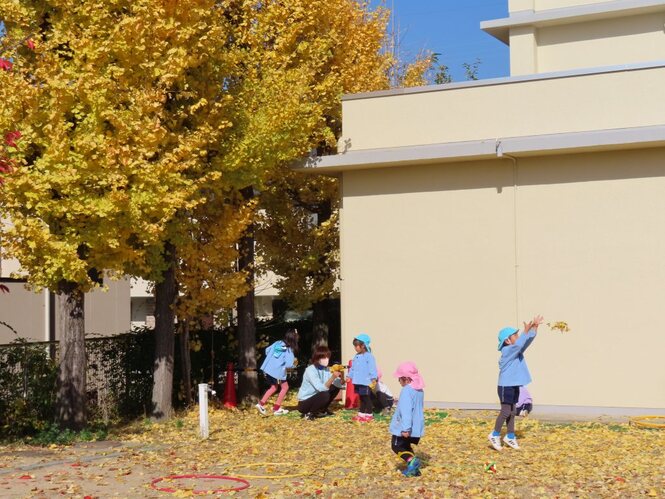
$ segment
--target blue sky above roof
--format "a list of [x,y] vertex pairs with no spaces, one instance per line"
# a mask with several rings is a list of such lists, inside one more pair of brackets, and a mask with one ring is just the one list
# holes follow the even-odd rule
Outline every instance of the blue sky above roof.
[[440,53],[440,62],[448,66],[454,82],[466,80],[463,63],[473,63],[477,58],[481,60],[478,75],[482,79],[509,76],[509,60],[508,47],[499,41],[482,31],[479,26],[481,21],[508,17],[508,0],[383,0],[372,0],[370,4],[374,7],[383,3],[389,8],[394,7],[393,18],[395,29],[399,34],[400,56],[406,60],[411,60],[424,50]]

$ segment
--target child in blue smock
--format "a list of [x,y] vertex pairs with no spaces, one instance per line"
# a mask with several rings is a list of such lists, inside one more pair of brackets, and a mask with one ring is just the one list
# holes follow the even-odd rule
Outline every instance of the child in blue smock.
[[420,476],[420,459],[416,457],[412,445],[417,445],[424,434],[424,382],[414,362],[402,362],[394,373],[402,387],[397,406],[390,424],[390,431],[392,436],[391,445],[393,451],[407,463],[407,468],[401,472],[408,477]]
[[352,420],[362,422],[369,422],[373,420],[373,416],[372,411],[373,405],[370,394],[371,387],[375,386],[378,378],[378,374],[375,359],[371,352],[370,344],[371,340],[369,336],[363,333],[356,336],[352,342],[357,353],[352,361],[352,365],[349,371],[349,376],[352,380],[356,392],[359,396],[360,400],[359,412]]
[[265,359],[260,369],[264,372],[265,377],[270,386],[261,399],[259,403],[255,406],[263,416],[268,414],[264,406],[268,400],[277,390],[279,386],[281,389],[277,399],[273,407],[273,415],[282,415],[290,412],[281,406],[288,390],[288,384],[286,380],[286,369],[295,367],[297,361],[294,357],[298,350],[298,333],[296,329],[289,329],[286,333],[284,339],[276,342],[267,347]]
[[516,407],[519,397],[520,386],[526,385],[532,381],[524,356],[524,352],[536,337],[538,327],[543,321],[543,317],[538,315],[528,324],[524,324],[524,334],[518,335],[518,329],[511,327],[503,328],[498,335],[498,350],[502,352],[499,364],[498,394],[501,405],[501,410],[496,420],[494,430],[488,437],[493,449],[502,450],[500,434],[503,423],[507,423],[507,434],[502,441],[514,449],[520,449],[515,434],[515,427]]

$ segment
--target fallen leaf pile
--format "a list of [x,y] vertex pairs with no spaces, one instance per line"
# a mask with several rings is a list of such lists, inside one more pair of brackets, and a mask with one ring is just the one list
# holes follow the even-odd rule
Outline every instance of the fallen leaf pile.
[[[173,475],[210,474],[244,478],[251,486],[242,492],[220,493],[216,496],[261,497],[425,497],[665,497],[665,431],[642,429],[624,424],[579,423],[573,424],[546,424],[533,419],[518,418],[517,435],[523,449],[495,452],[486,441],[496,414],[489,410],[467,418],[460,412],[426,411],[426,433],[416,451],[424,462],[421,478],[404,478],[398,471],[401,462],[390,450],[389,418],[379,418],[371,423],[351,422],[352,412],[333,407],[336,415],[307,422],[295,410],[284,416],[261,416],[254,410],[247,411],[215,409],[210,410],[210,439],[200,440],[197,409],[163,424],[137,423],[111,437],[120,441],[116,447],[82,457],[80,448],[59,448],[50,460],[62,464],[21,469],[19,458],[8,459],[6,468],[0,468],[0,497],[15,497],[191,497],[196,492],[235,487],[239,483],[200,479],[164,480],[159,483],[174,490],[171,494],[150,488],[151,481]],[[0,449],[3,455],[19,455],[25,448]],[[5,495],[3,488],[25,495]],[[291,410],[295,401],[285,404]]]

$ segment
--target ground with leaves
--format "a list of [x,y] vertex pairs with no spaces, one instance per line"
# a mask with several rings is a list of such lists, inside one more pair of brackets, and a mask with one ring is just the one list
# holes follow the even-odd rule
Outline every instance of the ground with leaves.
[[[523,450],[504,449],[500,454],[488,447],[487,436],[493,423],[492,411],[469,416],[460,412],[426,411],[426,434],[417,450],[425,463],[421,478],[405,478],[398,473],[399,461],[390,450],[387,417],[368,424],[351,422],[351,411],[337,410],[334,416],[313,421],[303,421],[295,411],[283,417],[263,417],[254,411],[210,410],[211,437],[203,442],[198,436],[198,411],[192,411],[163,425],[144,421],[123,429],[108,440],[61,447],[0,446],[0,496],[5,497],[45,497],[189,497],[196,491],[235,486],[227,482],[187,479],[159,482],[157,486],[175,490],[170,493],[157,491],[149,486],[154,479],[177,474],[211,474],[245,476],[251,487],[235,495],[242,497],[499,497],[665,497],[665,431],[641,429],[624,424],[597,423],[553,424],[531,419],[519,419],[517,432]],[[484,471],[487,462],[495,462],[496,473]]]

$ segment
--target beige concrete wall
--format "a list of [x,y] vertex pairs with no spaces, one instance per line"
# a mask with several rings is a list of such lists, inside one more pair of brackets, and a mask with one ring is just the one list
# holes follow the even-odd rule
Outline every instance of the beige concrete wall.
[[510,72],[511,76],[534,74],[538,72],[538,60],[537,31],[535,27],[531,26],[521,26],[511,29],[509,38],[510,40]]
[[[0,295],[0,320],[6,322],[15,329],[20,336],[31,341],[48,341],[49,335],[47,328],[47,295],[45,291],[37,293],[28,290],[23,283],[17,282],[13,283],[3,282],[11,291]],[[102,335],[106,336],[124,333],[130,329],[130,311],[129,280],[113,281],[107,280],[108,292],[98,290],[85,295],[85,305],[86,335]],[[17,336],[4,326],[0,326],[0,344],[9,343]],[[56,326],[56,339],[60,339],[60,332]]]
[[543,404],[562,404],[665,408],[665,364],[661,355],[665,350],[665,338],[658,320],[665,297],[665,233],[665,148],[639,152],[622,152],[520,161],[519,218],[519,266],[520,308],[525,312],[540,309],[549,318],[569,321],[575,331],[564,336],[546,330],[542,336],[544,347],[535,349],[529,357]]
[[[24,283],[14,282],[3,282],[11,292],[0,294],[0,320],[10,325],[23,338],[33,341],[46,341],[48,337],[48,332],[45,327],[46,321],[47,300],[45,292],[35,293],[26,289]],[[0,325],[0,344],[10,343],[16,339],[16,335],[4,325]]]
[[[19,262],[15,258],[11,258],[10,255],[6,254],[2,246],[2,234],[0,231],[0,277],[7,278],[11,277],[13,273],[18,273],[20,266]],[[13,225],[10,219],[0,218],[0,230],[5,230],[11,228]]]
[[105,279],[108,290],[96,290],[85,295],[86,334],[92,334],[108,336],[127,332],[130,328],[130,280],[129,278],[116,281]]
[[[342,316],[344,359],[352,358],[351,338],[361,330],[371,335],[378,363],[388,376],[400,360],[415,360],[426,378],[426,400],[496,405],[497,368],[496,333],[500,327],[543,313],[548,320],[566,320],[574,330],[564,335],[543,329],[527,355],[534,381],[531,389],[537,404],[584,406],[665,408],[665,370],[662,358],[665,347],[660,315],[665,296],[665,234],[665,149],[518,159],[518,189],[513,190],[513,165],[510,159],[350,172],[343,175],[342,246]],[[399,389],[391,378],[391,389]]]
[[20,266],[19,261],[11,257],[6,259],[0,259],[0,277],[7,277],[7,278],[12,276],[12,274],[18,273]]
[[345,173],[343,177],[343,206],[341,224],[341,290],[343,359],[352,359],[352,337],[363,331],[373,338],[372,346],[379,365],[394,391],[399,389],[391,375],[399,361],[412,360],[418,364],[427,382],[426,396],[428,401],[490,401],[493,392],[496,360],[492,350],[493,332],[499,324],[514,321],[515,312],[513,231],[509,230],[513,222],[512,166],[510,162],[493,161],[427,167],[384,169]]
[[534,0],[508,0],[508,7],[510,12],[516,12],[528,10],[534,10]]
[[656,97],[665,95],[665,67],[631,71],[463,88],[343,101],[344,119],[342,145],[349,141],[353,150],[393,147],[557,133],[656,125],[662,124],[665,113],[665,99]]
[[535,11],[578,6],[599,3],[605,3],[609,0],[509,0],[508,3],[510,12],[517,12],[527,10],[533,10]]
[[571,7],[593,4],[606,3],[610,0],[531,0],[534,4],[534,10],[538,11],[551,9]]
[[[607,19],[590,22],[538,28],[537,33],[537,67],[535,72],[541,73],[573,69],[617,65],[661,60],[665,60],[665,33],[663,29],[665,21],[665,12],[644,15]],[[526,65],[530,60],[512,48],[514,36],[511,31],[511,74],[528,74],[524,73],[514,73],[512,69],[513,65]],[[519,59],[513,62],[514,57]]]

